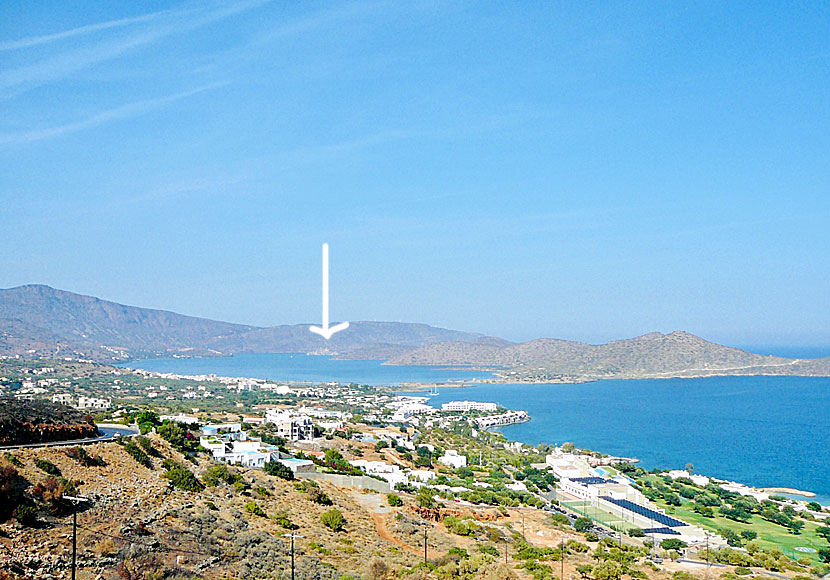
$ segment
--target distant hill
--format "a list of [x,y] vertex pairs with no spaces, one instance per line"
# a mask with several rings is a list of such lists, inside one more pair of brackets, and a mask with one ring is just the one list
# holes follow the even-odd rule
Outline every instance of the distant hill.
[[385,359],[438,341],[459,341],[504,346],[512,343],[479,334],[442,329],[423,324],[388,322],[352,322],[348,331],[335,334],[329,342],[310,332],[307,324],[260,327],[222,322],[182,315],[166,311],[129,306],[40,285],[29,285],[0,290],[0,354],[43,357],[66,356],[81,356],[104,362],[145,356],[194,355],[218,356],[239,353],[329,353],[346,358],[370,358]]
[[328,341],[308,331],[308,324],[257,327],[186,316],[166,311],[133,307],[36,284],[0,290],[0,355],[18,355],[31,358],[81,357],[103,362],[121,361],[142,357],[173,356],[222,356],[240,353],[303,353],[328,354],[345,359],[376,359],[399,365],[468,365],[497,367],[505,380],[572,382],[608,378],[633,378],[751,374],[830,376],[830,359],[792,359],[759,355],[710,342],[681,330],[668,334],[654,333],[600,345],[545,338],[518,344],[485,335],[433,327],[425,324],[392,322],[351,322],[349,329],[336,334]]
[[523,380],[593,380],[607,378],[654,378],[729,375],[805,375],[830,376],[830,358],[816,359],[792,359],[754,354],[743,350],[714,343],[683,331],[677,331],[669,334],[653,333],[634,338],[614,341],[599,345],[552,339],[537,339],[529,342],[498,347],[490,345],[449,342],[428,345],[391,359],[386,364],[409,365],[469,365],[503,367],[502,377]]

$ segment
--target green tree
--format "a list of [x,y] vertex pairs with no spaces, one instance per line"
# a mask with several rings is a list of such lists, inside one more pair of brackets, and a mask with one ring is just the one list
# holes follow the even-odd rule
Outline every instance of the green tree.
[[661,547],[666,550],[677,550],[682,549],[687,547],[687,545],[684,541],[674,538],[672,538],[663,540],[660,544]]
[[590,530],[593,526],[593,521],[589,518],[581,517],[576,519],[573,525],[574,525],[574,529],[579,532],[584,532]]
[[829,542],[830,542],[830,525],[825,525],[816,529],[816,534],[824,538]]
[[402,506],[404,502],[398,495],[390,493],[391,494],[387,494],[387,501],[389,505],[393,507],[397,507]]
[[278,461],[269,461],[264,466],[264,471],[270,475],[279,477],[285,480],[294,480],[294,475],[290,468]]
[[187,443],[187,430],[180,423],[172,422],[166,422],[157,428],[157,432],[160,436],[171,444],[175,448],[181,450],[185,450],[188,448]]
[[606,560],[593,568],[593,575],[596,580],[619,580],[623,573],[623,568],[618,562],[611,560]]
[[418,491],[417,498],[418,504],[425,508],[432,508],[435,504],[434,495],[434,491],[426,487],[421,487]]
[[344,529],[346,524],[346,520],[342,513],[337,509],[333,509],[326,512],[321,515],[321,522],[327,527],[333,531],[338,532]]

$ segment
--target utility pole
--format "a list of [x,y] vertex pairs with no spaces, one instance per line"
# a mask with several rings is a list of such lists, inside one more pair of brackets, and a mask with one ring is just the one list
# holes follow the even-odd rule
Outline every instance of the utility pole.
[[304,536],[296,534],[292,532],[291,534],[283,534],[283,537],[287,537],[291,539],[291,580],[295,580],[295,538],[303,538]]
[[564,568],[565,562],[564,539],[564,534],[560,534],[560,543],[561,565],[561,569],[560,580],[564,580]]
[[428,559],[427,552],[428,548],[427,533],[427,528],[428,524],[424,524],[424,559],[425,569],[427,564]]
[[77,504],[81,502],[88,502],[87,498],[72,496],[62,496],[66,499],[71,500],[73,507],[73,525],[72,548],[72,557],[71,580],[75,580],[76,576],[76,561],[77,539]]
[[706,580],[708,580],[709,576],[710,567],[710,563],[709,540],[709,536],[708,532],[705,532],[706,544],[706,555],[707,561]]

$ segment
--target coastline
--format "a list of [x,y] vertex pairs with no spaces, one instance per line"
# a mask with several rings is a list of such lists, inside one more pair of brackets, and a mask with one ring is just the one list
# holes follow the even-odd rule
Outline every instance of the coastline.
[[792,488],[784,487],[767,487],[763,488],[758,488],[760,491],[772,494],[783,494],[792,495],[810,498],[813,498],[817,496],[817,494],[809,491],[804,491]]
[[[462,389],[490,384],[511,384],[506,378],[497,379],[469,379],[458,382],[423,382],[419,381],[403,382],[394,385],[378,386],[396,394],[410,393],[425,396],[429,390],[435,388],[439,389],[443,388]],[[830,496],[825,493],[818,494],[814,492],[786,486],[788,482],[783,481],[784,486],[758,487],[752,484],[745,484],[750,488],[763,493],[792,495],[804,498],[819,498],[819,503],[830,506]],[[522,385],[547,384],[554,384],[549,381],[515,381],[513,384]],[[662,462],[653,465],[661,469],[670,469],[670,463]],[[514,410],[527,410],[520,402]],[[738,481],[747,481],[747,478],[735,477],[729,478]],[[714,378],[710,375],[706,377],[674,377],[677,378]],[[597,451],[605,453],[602,446],[597,446]],[[558,384],[574,384],[567,380]],[[716,473],[710,477],[717,478],[721,477]],[[463,397],[462,391],[458,391],[459,395]],[[535,420],[532,415],[529,420]],[[748,375],[739,375],[743,378]],[[595,382],[604,382],[599,379]],[[626,455],[625,450],[621,453]],[[659,378],[670,378],[665,376]],[[515,441],[514,437],[509,438]],[[524,443],[531,443],[529,440]]]

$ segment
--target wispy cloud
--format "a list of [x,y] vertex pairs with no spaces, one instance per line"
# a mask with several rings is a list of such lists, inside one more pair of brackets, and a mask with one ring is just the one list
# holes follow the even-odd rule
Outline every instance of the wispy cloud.
[[[92,66],[117,58],[129,52],[143,48],[172,35],[180,34],[260,6],[272,0],[249,0],[222,6],[209,11],[199,11],[189,8],[157,14],[151,26],[144,26],[123,36],[113,39],[108,39],[89,46],[61,53],[55,56],[0,73],[0,91],[7,98],[45,84],[59,80]],[[73,30],[57,34],[73,34]]]
[[80,121],[52,127],[22,132],[0,135],[0,144],[22,144],[40,141],[92,128],[110,122],[134,117],[162,107],[172,103],[221,86],[227,83],[217,83],[196,88],[192,90],[158,98],[134,102],[101,112]]
[[148,22],[166,14],[170,14],[170,11],[161,11],[140,16],[119,19],[93,24],[86,25],[72,29],[46,35],[28,37],[16,40],[6,41],[0,42],[0,51],[6,51],[30,48],[101,31]]

